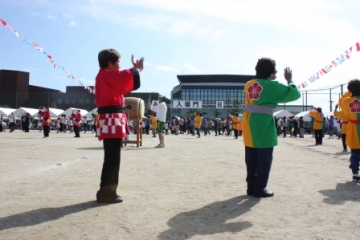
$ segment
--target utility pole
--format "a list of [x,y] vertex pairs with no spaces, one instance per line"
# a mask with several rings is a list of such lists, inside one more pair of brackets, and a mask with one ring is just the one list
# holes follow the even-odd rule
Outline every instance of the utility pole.
[[331,93],[331,87],[329,90],[330,94],[329,98],[330,96],[330,102],[329,100],[330,104],[330,112],[332,112],[332,101],[333,103]]

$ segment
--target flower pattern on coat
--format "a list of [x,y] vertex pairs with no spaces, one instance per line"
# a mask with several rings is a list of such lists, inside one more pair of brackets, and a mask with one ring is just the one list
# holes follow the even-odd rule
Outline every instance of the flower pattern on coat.
[[352,113],[360,113],[360,101],[358,99],[354,99],[350,104],[349,102],[349,107]]
[[260,96],[261,91],[262,93],[263,87],[257,82],[256,82],[252,84],[248,89],[249,96],[248,96],[250,100],[258,100]]

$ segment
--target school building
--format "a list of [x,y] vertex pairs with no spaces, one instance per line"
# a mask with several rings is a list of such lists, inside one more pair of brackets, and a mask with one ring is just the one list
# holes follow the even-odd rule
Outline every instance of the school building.
[[[184,117],[194,112],[200,112],[207,117],[218,117],[222,118],[234,112],[241,112],[244,108],[244,102],[245,98],[244,91],[244,87],[247,81],[255,77],[252,75],[177,75],[179,83],[171,92],[171,116],[182,116]],[[294,114],[294,115],[300,112],[310,110],[312,106],[292,105],[280,104],[274,111],[285,109]]]

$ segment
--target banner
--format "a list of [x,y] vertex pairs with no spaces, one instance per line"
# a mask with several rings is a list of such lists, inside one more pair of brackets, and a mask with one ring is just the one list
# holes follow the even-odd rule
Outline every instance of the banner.
[[172,107],[175,108],[202,108],[202,101],[185,101],[177,100],[173,100],[173,102]]
[[224,108],[224,101],[216,101],[216,108]]
[[[351,58],[351,54],[355,52],[359,52],[360,50],[360,43],[358,42],[353,46],[352,46],[342,54],[334,59],[335,60],[330,61],[330,63],[322,68],[317,72],[309,78],[303,82],[297,87],[300,88],[305,88],[310,84],[316,81],[331,71],[336,67],[340,65],[347,60]],[[355,51],[354,49],[355,47]]]
[[85,83],[80,80],[81,79],[76,77],[67,70],[61,65],[54,61],[53,57],[50,55],[42,48],[36,43],[33,43],[29,41],[29,40],[22,36],[2,19],[0,17],[0,22],[4,27],[9,29],[12,33],[14,33],[16,37],[21,39],[22,41],[27,43],[28,45],[32,46],[39,51],[45,55],[50,62],[51,65],[55,68],[56,68],[60,69],[64,71],[68,78],[79,81],[79,85],[83,86],[86,89],[91,93],[95,94],[95,90],[85,85]]
[[152,109],[156,111],[157,111],[158,105],[159,105],[159,101],[157,100],[153,100],[151,104],[152,104]]

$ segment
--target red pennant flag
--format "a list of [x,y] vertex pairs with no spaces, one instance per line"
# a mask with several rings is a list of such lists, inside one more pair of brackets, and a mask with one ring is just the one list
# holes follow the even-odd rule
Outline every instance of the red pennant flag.
[[358,41],[355,45],[356,45],[356,50],[359,51],[360,51],[360,45]]
[[4,20],[0,19],[0,22],[3,24],[4,28],[7,24]]

